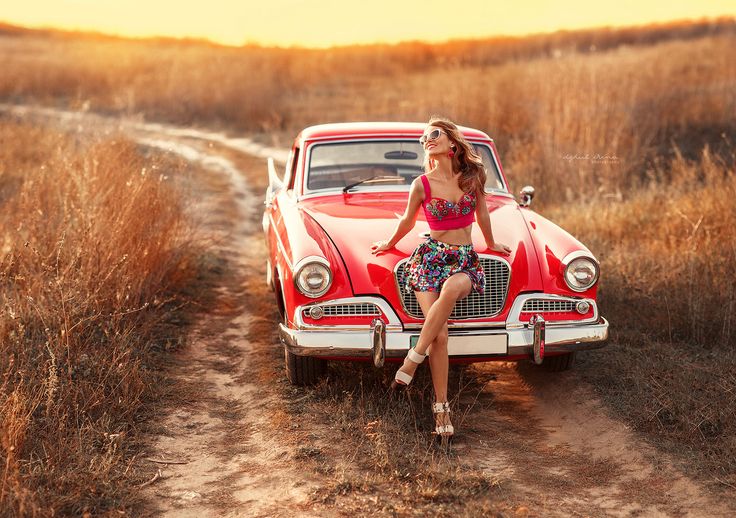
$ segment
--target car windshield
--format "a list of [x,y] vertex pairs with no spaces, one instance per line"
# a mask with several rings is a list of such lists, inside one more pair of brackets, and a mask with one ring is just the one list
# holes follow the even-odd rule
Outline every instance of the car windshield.
[[[407,189],[413,180],[423,173],[424,150],[418,140],[367,140],[361,141],[324,143],[312,146],[309,156],[306,175],[306,190],[311,191],[344,189],[349,186],[350,190],[369,189],[376,186],[396,186],[398,190]],[[481,156],[487,172],[486,191],[497,190],[506,190],[491,154],[491,149],[486,144],[474,144],[474,148]]]

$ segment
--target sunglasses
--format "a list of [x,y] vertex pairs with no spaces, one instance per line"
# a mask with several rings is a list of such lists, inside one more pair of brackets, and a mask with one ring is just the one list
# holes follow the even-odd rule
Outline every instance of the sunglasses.
[[442,135],[443,131],[439,129],[435,129],[433,130],[427,134],[422,135],[419,139],[420,144],[424,144],[428,141],[432,141],[437,139]]

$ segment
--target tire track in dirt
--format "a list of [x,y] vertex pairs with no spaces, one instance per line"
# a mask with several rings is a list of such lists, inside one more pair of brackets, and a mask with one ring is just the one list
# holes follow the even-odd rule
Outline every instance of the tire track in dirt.
[[[501,469],[525,493],[530,509],[544,509],[544,516],[733,516],[736,509],[727,501],[708,494],[701,486],[678,471],[671,460],[637,437],[625,424],[610,417],[590,387],[576,378],[574,371],[551,374],[525,363],[514,366],[504,363],[475,365],[476,377],[490,379],[482,389],[492,400],[489,408],[476,408],[468,425],[475,426],[476,466],[494,473]],[[496,438],[492,445],[482,439],[489,436]]]
[[184,142],[165,140],[161,136],[155,139],[148,138],[138,139],[141,143],[175,153],[211,173],[212,177],[200,179],[205,188],[201,195],[195,212],[210,216],[203,222],[208,233],[215,238],[215,256],[226,259],[225,277],[214,305],[193,332],[190,346],[183,352],[181,369],[173,373],[184,392],[196,394],[191,403],[176,409],[164,419],[163,426],[167,433],[156,439],[152,446],[156,458],[186,459],[188,464],[167,466],[162,482],[151,489],[158,516],[319,516],[309,511],[308,500],[317,483],[315,479],[299,471],[293,460],[293,449],[274,435],[271,420],[272,410],[278,406],[273,394],[259,388],[253,343],[248,338],[254,317],[248,309],[247,285],[253,259],[251,241],[257,233],[257,217],[258,201],[248,190],[243,177],[230,159],[214,153],[199,141]]
[[[358,472],[355,454],[366,437],[340,433],[339,415],[315,396],[320,389],[286,387],[274,331],[276,312],[263,287],[265,255],[259,224],[261,197],[266,163],[253,157],[271,154],[247,139],[229,139],[224,134],[54,110],[11,107],[16,116],[35,117],[69,127],[123,131],[143,145],[169,151],[194,164],[198,196],[191,212],[198,215],[210,240],[213,265],[223,271],[218,299],[190,336],[190,345],[178,354],[171,372],[184,401],[162,419],[162,434],[153,440],[149,457],[178,460],[187,464],[161,464],[161,478],[145,490],[152,504],[151,514],[166,516],[340,516],[371,511],[379,515],[412,516],[413,499],[377,485],[373,495],[355,489],[356,483],[374,476]],[[463,436],[446,461],[460,470],[485,472],[502,489],[498,493],[474,496],[494,501],[494,509],[506,516],[736,516],[733,503],[710,493],[678,471],[667,457],[642,441],[621,422],[609,417],[592,389],[570,372],[551,374],[526,364],[489,363],[470,366],[462,374],[471,382],[457,390],[455,424]],[[445,515],[466,516],[462,502]],[[330,498],[319,497],[326,486],[333,489]],[[341,365],[330,371],[340,377]],[[393,404],[407,404],[399,398]]]
[[[114,119],[97,115],[42,108],[0,106],[3,110],[23,119],[56,125],[66,130],[97,134],[122,132],[143,146],[170,153],[193,164],[194,204],[188,209],[200,225],[200,237],[210,242],[213,267],[222,271],[222,281],[214,305],[191,332],[188,346],[177,355],[171,372],[182,404],[160,419],[161,435],[152,439],[147,459],[177,463],[151,462],[160,476],[144,490],[151,503],[150,515],[179,517],[224,516],[253,517],[264,516],[326,516],[324,510],[318,514],[310,510],[310,496],[318,485],[315,477],[302,471],[294,460],[298,447],[274,434],[274,413],[282,404],[273,393],[260,388],[250,327],[255,319],[248,307],[247,285],[252,276],[253,263],[262,261],[262,249],[253,246],[251,240],[258,238],[258,222],[261,203],[248,187],[245,178],[228,153],[253,153],[271,156],[272,152],[248,139],[231,139],[218,133]],[[276,150],[276,158],[284,160],[283,154]]]

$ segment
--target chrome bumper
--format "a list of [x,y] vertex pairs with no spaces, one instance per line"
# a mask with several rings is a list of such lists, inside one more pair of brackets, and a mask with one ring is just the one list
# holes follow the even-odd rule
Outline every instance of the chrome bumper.
[[[464,347],[462,338],[454,341],[448,352],[451,358],[471,357],[476,358],[488,357],[501,359],[508,356],[526,355],[541,360],[540,355],[561,353],[600,348],[608,337],[608,321],[600,316],[596,322],[580,324],[563,324],[545,323],[541,317],[521,327],[456,330],[450,330],[451,337],[476,336],[473,350]],[[405,330],[379,325],[375,323],[370,329],[360,330],[344,329],[326,330],[292,329],[279,324],[279,335],[286,348],[293,354],[307,356],[374,359],[376,366],[382,365],[384,357],[404,357],[409,348],[411,337],[419,335],[419,331]],[[476,345],[478,335],[492,337],[496,343],[499,335],[507,335],[506,352],[485,352]]]

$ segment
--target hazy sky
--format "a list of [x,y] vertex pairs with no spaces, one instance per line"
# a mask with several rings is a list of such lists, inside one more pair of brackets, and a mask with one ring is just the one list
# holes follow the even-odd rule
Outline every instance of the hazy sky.
[[512,35],[589,27],[628,25],[728,15],[736,16],[736,0],[513,0],[506,2],[483,0],[450,1],[444,0],[219,0],[196,1],[174,0],[6,0],[0,8],[0,21],[33,27],[52,27],[87,30],[130,36],[156,35],[205,38],[222,43],[239,45],[249,41],[266,45],[325,47],[329,45],[410,40],[441,41],[454,38],[469,38],[499,35]]

